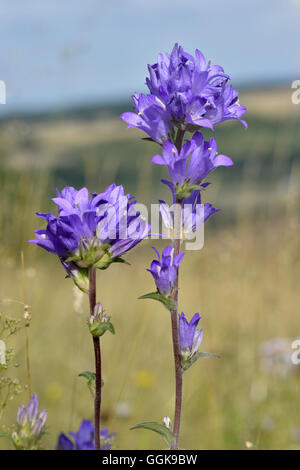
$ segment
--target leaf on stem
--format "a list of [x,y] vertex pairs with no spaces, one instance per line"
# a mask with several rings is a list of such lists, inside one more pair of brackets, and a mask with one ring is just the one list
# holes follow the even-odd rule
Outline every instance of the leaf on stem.
[[212,353],[204,352],[198,352],[192,359],[182,365],[184,371],[188,370],[197,360],[202,359],[213,357],[218,358],[220,358],[220,356],[216,354]]
[[[77,375],[80,377],[83,377],[87,379],[87,384],[90,391],[93,396],[95,392],[95,387],[96,375],[94,372],[88,371],[84,371]],[[101,381],[101,387],[105,386],[104,385],[104,381],[102,379]]]
[[159,434],[166,440],[169,445],[175,440],[175,436],[171,430],[169,428],[162,424],[157,422],[151,421],[149,422],[142,422],[137,424],[131,428],[130,429],[130,430],[139,429],[145,429],[150,430]]
[[175,304],[173,300],[166,296],[161,294],[158,292],[155,292],[147,294],[141,296],[137,299],[151,299],[156,300],[162,303],[170,312],[174,310],[175,310]]

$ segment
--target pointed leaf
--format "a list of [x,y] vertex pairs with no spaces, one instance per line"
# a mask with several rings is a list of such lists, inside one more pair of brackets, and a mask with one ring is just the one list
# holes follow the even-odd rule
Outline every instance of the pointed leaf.
[[93,381],[95,380],[96,374],[94,372],[88,371],[84,371],[78,374],[79,377],[83,377],[87,379],[87,380],[92,382]]
[[[96,375],[94,372],[88,371],[84,371],[77,375],[80,377],[83,377],[87,379],[87,384],[89,389],[93,396],[95,392],[95,387]],[[102,379],[101,381],[101,387],[105,386],[104,385],[104,381]]]
[[167,310],[171,311],[175,310],[175,304],[173,300],[166,296],[161,294],[158,292],[154,292],[152,293],[146,294],[142,296],[141,296],[137,299],[151,299],[156,300],[162,303],[167,309]]
[[149,421],[151,422],[142,422],[134,426],[129,430],[140,429],[145,429],[150,430],[159,434],[166,440],[168,444],[170,444],[174,441],[175,437],[175,436],[171,430],[162,424],[157,422]]
[[190,361],[184,364],[183,365],[183,370],[185,371],[189,369],[197,360],[202,359],[213,357],[218,358],[220,358],[220,356],[216,354],[212,353],[202,352],[198,352]]

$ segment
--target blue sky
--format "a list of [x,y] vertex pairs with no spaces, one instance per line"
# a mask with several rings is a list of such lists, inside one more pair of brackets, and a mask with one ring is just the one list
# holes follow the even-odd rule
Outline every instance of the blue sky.
[[233,84],[240,84],[282,80],[300,79],[300,49],[299,42],[300,20],[300,0],[252,0],[248,2],[235,0],[67,0],[0,0],[1,78],[7,84],[7,105],[1,106],[0,111],[5,113],[15,109],[42,109],[62,107],[82,103],[105,102],[113,100],[126,99],[133,91],[143,91],[147,63],[153,63],[160,51],[170,51],[174,43],[179,42],[189,53],[198,47],[205,55],[224,67],[226,72],[232,76]]

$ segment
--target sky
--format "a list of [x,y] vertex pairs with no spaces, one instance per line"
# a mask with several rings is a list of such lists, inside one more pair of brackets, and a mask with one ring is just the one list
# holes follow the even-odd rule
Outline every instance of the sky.
[[133,92],[143,92],[148,63],[155,63],[158,52],[170,52],[175,42],[181,44],[187,52],[193,53],[196,48],[200,49],[206,57],[223,66],[226,72],[231,75],[233,86],[282,81],[290,82],[300,78],[300,0],[253,0],[249,2],[237,0],[55,0],[0,0],[0,24],[1,56],[0,79],[6,83],[6,105],[0,105],[0,114],[18,110],[44,110],[68,107],[80,104],[104,103],[128,99]]

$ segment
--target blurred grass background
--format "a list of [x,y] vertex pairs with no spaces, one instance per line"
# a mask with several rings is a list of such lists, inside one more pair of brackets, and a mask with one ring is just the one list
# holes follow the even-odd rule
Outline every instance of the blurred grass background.
[[[248,132],[237,121],[217,127],[215,133],[219,151],[232,157],[236,164],[232,169],[220,168],[209,180],[214,183],[205,193],[205,200],[224,210],[206,223],[204,249],[186,254],[180,275],[180,310],[190,316],[198,311],[202,316],[201,325],[204,329],[203,350],[218,353],[223,357],[199,362],[185,374],[181,437],[181,448],[244,449],[247,441],[260,449],[300,448],[299,366],[282,363],[279,370],[272,364],[267,368],[262,366],[261,345],[267,341],[285,337],[290,345],[299,336],[299,266],[300,260],[299,227],[300,126],[299,107],[291,103],[290,90],[283,88],[241,90],[240,101],[248,107]],[[128,130],[118,115],[131,107],[127,103],[116,106],[98,107],[31,116],[14,116],[0,122],[0,234],[1,242],[0,299],[2,312],[21,318],[23,313],[20,252],[24,250],[25,264],[26,298],[31,310],[30,345],[33,390],[39,395],[41,407],[49,410],[48,426],[45,447],[54,448],[58,432],[76,431],[83,417],[92,419],[92,401],[84,379],[76,377],[80,371],[93,369],[92,341],[87,329],[88,304],[86,298],[75,295],[71,281],[64,280],[64,273],[57,259],[36,247],[25,243],[42,224],[34,212],[54,210],[50,198],[55,196],[55,187],[87,185],[91,191],[99,192],[113,182],[124,185],[126,191],[135,194],[139,202],[154,203],[169,196],[160,180],[167,173],[151,164],[151,157],[159,150],[155,145],[141,140],[143,136],[138,130]],[[102,340],[104,377],[102,423],[117,434],[115,447],[121,449],[164,448],[160,438],[147,431],[128,431],[132,425],[145,420],[161,420],[164,415],[173,415],[174,385],[169,313],[154,302],[137,300],[138,296],[153,289],[152,277],[145,271],[153,257],[151,245],[162,248],[163,242],[148,240],[126,256],[132,266],[114,265],[98,275],[98,298],[112,317],[117,332],[116,337],[108,334]],[[25,338],[21,330],[16,343],[19,378],[25,383]],[[10,402],[0,425],[7,425],[14,422],[18,404],[28,402],[25,390],[22,395]],[[8,445],[1,439],[0,449]],[[292,349],[282,353],[291,355]]]

